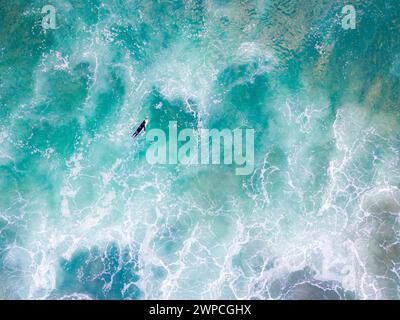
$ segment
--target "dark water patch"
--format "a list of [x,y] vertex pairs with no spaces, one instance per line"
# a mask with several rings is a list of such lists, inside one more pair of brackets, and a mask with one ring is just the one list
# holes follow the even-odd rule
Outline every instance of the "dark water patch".
[[50,298],[60,297],[77,293],[87,295],[93,299],[138,299],[141,294],[140,290],[135,284],[139,279],[138,273],[139,269],[137,258],[137,254],[129,247],[119,247],[116,243],[108,245],[104,250],[97,247],[93,247],[89,249],[82,249],[75,252],[70,260],[61,259],[57,276],[56,287]]
[[62,123],[70,118],[74,118],[78,116],[87,95],[89,86],[90,86],[92,73],[91,73],[88,65],[81,64],[77,66],[72,74],[65,71],[52,71],[48,73],[46,81],[46,102],[37,106],[35,109],[37,115],[40,115],[45,118],[50,118]]
[[0,122],[4,120],[18,104],[21,100],[25,99],[32,93],[34,82],[34,70],[38,63],[42,54],[48,50],[54,43],[54,36],[50,33],[45,33],[42,28],[41,23],[42,16],[38,8],[28,4],[24,1],[3,1],[0,7],[0,15],[2,18],[0,22],[0,29],[4,31],[0,35],[0,82],[1,86],[0,105]]
[[82,133],[81,127],[77,120],[71,120],[67,122],[62,121],[61,123],[55,125],[46,121],[42,122],[31,129],[32,136],[29,142],[30,149],[33,150],[36,148],[44,152],[48,148],[52,148],[62,159],[67,159],[75,152],[78,141],[81,139]]
[[[361,102],[365,102],[366,94],[377,79],[390,72],[390,67],[395,55],[399,48],[396,32],[389,32],[388,30],[400,29],[400,19],[397,13],[400,9],[400,3],[395,1],[387,2],[379,0],[366,2],[355,8],[358,8],[357,25],[355,30],[344,30],[339,27],[335,37],[336,42],[329,60],[329,66],[327,70],[331,71],[325,76],[329,82],[332,89],[337,88],[337,92],[341,95],[352,93],[356,89]],[[349,86],[343,89],[343,81],[355,81],[358,79],[365,79],[360,87]],[[394,102],[389,97],[384,100],[377,101],[383,108],[385,104]],[[393,84],[387,82],[388,90],[392,91]]]
[[236,202],[241,204],[241,209],[244,211],[252,207],[252,204],[247,202],[247,196],[243,191],[243,177],[235,175],[236,164],[232,165],[206,165],[192,174],[179,177],[175,180],[172,186],[173,193],[179,195],[180,204],[184,207],[186,212],[191,212],[196,215],[207,214],[213,212],[218,212],[218,214],[223,214],[231,210],[233,193]]
[[151,61],[151,57],[148,50],[147,43],[151,42],[153,35],[152,26],[143,22],[135,26],[131,24],[125,25],[112,25],[109,30],[116,36],[113,40],[115,45],[119,46],[123,49],[127,49],[132,58],[144,65],[148,65]]
[[342,288],[339,283],[332,281],[322,281],[315,279],[315,274],[311,269],[307,268],[305,269],[291,273],[287,278],[275,281],[271,286],[269,290],[272,298],[274,299],[295,300],[332,300],[355,299],[355,294]]
[[89,26],[94,25],[99,22],[100,18],[101,2],[100,0],[90,0],[82,1],[74,0],[70,2],[74,11],[74,17],[77,19],[83,19],[85,23],[85,24]]
[[[74,70],[72,74],[62,71],[51,71],[46,82],[46,96],[42,98],[44,101],[29,109],[25,108],[23,111],[23,118],[15,120],[14,125],[13,143],[22,146],[26,150],[34,154],[39,151],[43,153],[48,149],[53,151],[62,158],[68,158],[75,152],[75,148],[82,137],[82,129],[78,118],[82,115],[82,106],[86,98],[90,82],[91,74],[87,65],[83,64],[79,64]],[[25,156],[30,157],[28,152]]]
[[97,93],[94,99],[95,109],[87,118],[85,128],[89,134],[93,136],[95,133],[100,131],[112,117],[116,117],[122,104],[123,103],[126,89],[122,78],[119,74],[118,70],[109,70],[104,80],[108,84],[107,88]]
[[[144,1],[126,5],[131,15],[122,14],[123,19],[117,21],[109,28],[110,32],[114,35],[113,44],[123,50],[127,49],[132,58],[138,63],[137,68],[142,71],[156,62],[162,52],[178,41],[189,38],[194,44],[198,42],[199,38],[199,34],[203,31],[204,25],[205,8],[204,1],[195,1],[188,3],[184,1],[158,2],[151,2]],[[177,15],[181,19],[174,19]]]
[[216,89],[219,97],[223,103],[213,106],[213,116],[208,121],[208,126],[218,129],[226,129],[247,128],[255,130],[256,144],[260,143],[261,135],[260,133],[268,130],[268,120],[274,115],[273,106],[268,105],[269,100],[272,96],[272,86],[266,74],[257,74],[258,67],[257,63],[252,63],[241,65],[232,65],[225,69],[218,77]]

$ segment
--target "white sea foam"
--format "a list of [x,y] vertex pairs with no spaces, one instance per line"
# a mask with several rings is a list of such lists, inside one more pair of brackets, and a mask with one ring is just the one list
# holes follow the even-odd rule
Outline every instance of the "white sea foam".
[[[21,287],[21,297],[46,298],[55,290],[59,258],[71,259],[80,249],[96,247],[103,252],[112,241],[120,248],[129,247],[132,256],[137,255],[140,280],[123,284],[124,293],[134,284],[142,291],[142,298],[261,298],[281,298],[285,295],[273,293],[273,286],[286,280],[292,273],[309,267],[313,269],[313,279],[323,282],[334,281],[345,289],[355,291],[358,297],[386,297],[381,280],[367,264],[368,255],[389,260],[393,257],[372,250],[365,244],[371,235],[379,235],[379,223],[371,227],[370,219],[387,211],[398,216],[399,202],[398,188],[394,186],[399,176],[398,150],[394,146],[393,133],[398,129],[396,121],[382,113],[371,119],[364,107],[350,104],[339,106],[332,131],[324,131],[320,123],[328,118],[330,110],[329,96],[305,83],[303,95],[284,88],[277,88],[275,104],[265,106],[272,113],[265,145],[259,145],[262,156],[258,168],[248,181],[236,180],[218,171],[207,174],[207,170],[151,167],[139,161],[137,144],[134,150],[124,137],[130,129],[128,123],[137,121],[143,100],[154,84],[167,100],[182,99],[190,112],[204,114],[213,100],[213,87],[219,73],[232,64],[257,62],[261,65],[255,72],[270,72],[276,64],[275,54],[259,42],[253,41],[242,35],[252,32],[254,25],[249,19],[243,34],[239,27],[229,32],[240,34],[232,43],[212,42],[207,49],[193,49],[184,41],[171,45],[151,68],[139,74],[128,54],[115,64],[110,44],[115,35],[103,29],[113,21],[101,21],[95,28],[83,30],[87,38],[75,42],[69,55],[56,52],[42,58],[42,66],[36,70],[36,89],[32,102],[32,106],[44,96],[47,73],[50,69],[69,71],[82,62],[89,62],[93,77],[80,119],[83,131],[86,117],[90,118],[96,108],[96,98],[108,88],[107,78],[110,69],[121,71],[122,80],[128,89],[119,115],[113,114],[106,126],[100,126],[94,137],[85,136],[83,147],[65,162],[67,169],[58,186],[54,177],[54,189],[61,191],[53,197],[59,211],[47,205],[44,198],[36,200],[25,248],[8,248],[4,265],[11,270],[24,272],[29,288]],[[222,5],[207,12],[217,20],[226,15],[236,23],[244,18],[234,9]],[[318,172],[313,152],[322,153],[329,141],[333,146]],[[61,299],[91,299],[90,295],[77,292],[63,295]],[[371,145],[383,146],[384,152],[371,156]],[[387,243],[395,244],[396,230],[388,231]],[[54,149],[48,148],[41,155],[53,161]],[[155,277],[155,268],[162,269],[164,276]],[[200,106],[197,110],[188,102],[191,98]],[[102,289],[109,290],[113,282],[112,278]],[[370,173],[364,171],[359,161],[364,161]],[[217,59],[225,54],[227,59]]]

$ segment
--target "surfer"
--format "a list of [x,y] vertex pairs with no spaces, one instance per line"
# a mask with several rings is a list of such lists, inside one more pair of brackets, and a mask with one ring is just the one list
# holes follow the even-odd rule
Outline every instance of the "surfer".
[[147,116],[144,120],[133,134],[132,137],[134,138],[138,136],[143,130],[146,131],[146,127],[149,121]]

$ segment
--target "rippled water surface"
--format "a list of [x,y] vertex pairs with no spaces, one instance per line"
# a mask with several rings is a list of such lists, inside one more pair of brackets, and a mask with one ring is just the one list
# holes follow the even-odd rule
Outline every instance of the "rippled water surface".
[[[320,299],[400,299],[400,287],[400,0],[339,1],[335,0],[285,0],[243,1],[54,0],[58,28],[43,30],[41,9],[48,1],[0,0],[0,298],[5,299]],[[149,143],[143,137],[133,141],[129,134],[148,115],[151,128],[167,128],[169,120],[189,128],[255,128],[255,170],[250,176],[237,176],[230,166],[149,165],[144,154]],[[353,3],[357,11],[356,29],[342,29],[342,6]]]

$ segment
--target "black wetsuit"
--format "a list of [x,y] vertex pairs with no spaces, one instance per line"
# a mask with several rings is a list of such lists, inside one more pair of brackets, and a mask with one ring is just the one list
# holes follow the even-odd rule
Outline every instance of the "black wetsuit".
[[146,128],[146,120],[144,120],[140,125],[132,136],[134,138],[140,134],[144,129],[145,132]]

